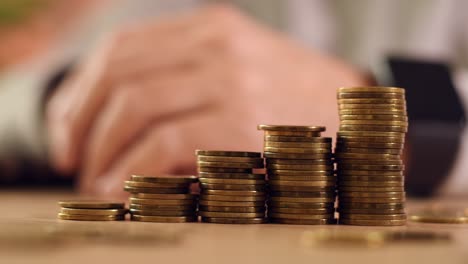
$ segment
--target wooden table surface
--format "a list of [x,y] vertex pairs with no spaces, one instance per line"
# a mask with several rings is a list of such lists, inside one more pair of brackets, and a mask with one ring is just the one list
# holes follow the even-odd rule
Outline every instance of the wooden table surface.
[[[410,222],[405,227],[311,226],[279,225],[268,224],[260,225],[226,225],[201,223],[169,224],[130,222],[86,222],[62,221],[55,219],[58,209],[57,200],[73,198],[73,193],[62,191],[0,191],[0,207],[3,213],[0,219],[0,263],[162,263],[279,263],[284,264],[309,263],[379,263],[436,263],[440,264],[457,263],[468,263],[468,225],[443,225],[414,223]],[[434,231],[448,233],[453,237],[452,242],[427,243],[423,242],[390,243],[372,247],[363,244],[325,245],[314,245],[309,237],[316,232],[325,229],[340,232],[368,232],[378,230],[395,230]],[[445,205],[468,205],[468,200],[440,200],[435,202]],[[410,213],[420,207],[429,205],[429,201],[411,201],[408,206]]]

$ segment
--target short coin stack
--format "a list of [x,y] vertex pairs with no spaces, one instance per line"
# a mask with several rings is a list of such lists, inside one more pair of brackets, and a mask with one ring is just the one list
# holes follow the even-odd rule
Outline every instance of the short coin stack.
[[57,218],[64,220],[91,221],[108,221],[125,220],[125,215],[127,211],[124,207],[124,203],[118,202],[102,201],[80,200],[75,201],[60,201],[58,205],[62,206]]
[[264,140],[264,155],[266,163],[270,195],[268,206],[268,215],[271,222],[287,224],[335,224],[334,209],[336,179],[333,172],[333,165],[331,155],[332,138],[321,137],[321,132],[325,131],[325,127],[313,126],[285,126],[259,125],[257,129],[265,131]]
[[356,87],[352,88],[339,88],[338,93],[338,99],[340,119],[340,129],[338,133],[335,154],[337,166],[340,223],[352,225],[368,225],[389,226],[402,225],[406,224],[404,181],[403,171],[404,167],[401,156],[408,124],[406,110],[405,92],[403,88],[385,87]]
[[266,209],[265,205],[267,197],[265,177],[265,173],[253,173],[253,169],[260,169],[264,168],[264,162],[261,153],[255,152],[227,151],[212,151],[196,150],[199,179],[201,186],[201,191],[199,203],[199,215],[203,222],[229,224],[256,224],[266,222],[265,213]]
[[192,222],[197,221],[196,211],[197,203],[197,199],[196,195],[190,194],[190,184],[197,182],[196,176],[179,176],[173,175],[152,177],[148,176],[132,175],[130,181],[125,181],[125,185],[124,190],[130,192],[130,212],[132,221],[157,222],[173,223],[186,222]]

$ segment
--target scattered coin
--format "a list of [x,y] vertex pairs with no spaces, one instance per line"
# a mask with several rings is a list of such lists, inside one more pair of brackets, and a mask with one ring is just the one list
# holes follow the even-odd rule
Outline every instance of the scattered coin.
[[62,207],[66,208],[81,209],[123,209],[125,204],[121,202],[106,201],[92,200],[68,200],[66,201],[59,201],[59,205]]
[[61,208],[60,212],[61,214],[72,215],[78,215],[99,216],[109,216],[124,215],[128,212],[127,211],[126,209],[83,209],[65,208]]
[[122,215],[73,215],[69,214],[59,213],[58,216],[59,219],[64,220],[86,221],[115,221],[124,220],[126,216]]

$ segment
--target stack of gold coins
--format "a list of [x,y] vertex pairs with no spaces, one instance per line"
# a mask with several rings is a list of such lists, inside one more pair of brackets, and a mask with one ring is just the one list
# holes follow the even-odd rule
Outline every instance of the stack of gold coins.
[[264,162],[261,153],[255,152],[225,151],[212,151],[196,150],[199,179],[201,187],[201,191],[199,203],[199,215],[203,222],[230,224],[257,224],[266,222],[265,213],[266,209],[265,205],[267,197],[265,176],[264,172],[260,173],[254,173],[254,170],[264,168]]
[[405,91],[401,88],[387,87],[355,87],[353,88],[339,88],[338,93],[338,99],[340,119],[340,129],[338,133],[335,154],[337,166],[339,206],[339,220],[341,224],[391,226],[402,225],[406,224],[404,180],[404,167],[401,156],[408,124],[406,109]]
[[59,204],[61,207],[60,211],[58,214],[58,218],[64,220],[91,221],[111,221],[124,220],[127,212],[124,203],[119,202],[105,201],[83,200],[78,200],[74,201],[60,201]]
[[130,212],[132,221],[157,222],[171,223],[188,222],[192,222],[197,221],[196,211],[197,203],[197,199],[196,195],[190,194],[190,184],[197,182],[197,176],[179,176],[173,175],[152,177],[148,176],[132,175],[130,181],[125,181],[125,185],[124,190],[130,192]]
[[325,131],[325,127],[315,126],[287,126],[259,125],[257,129],[265,131],[264,140],[264,155],[266,163],[270,194],[268,208],[268,216],[272,222],[287,224],[330,224],[335,223],[334,210],[336,178],[333,172],[333,165],[331,155],[332,138],[321,137],[321,132]]

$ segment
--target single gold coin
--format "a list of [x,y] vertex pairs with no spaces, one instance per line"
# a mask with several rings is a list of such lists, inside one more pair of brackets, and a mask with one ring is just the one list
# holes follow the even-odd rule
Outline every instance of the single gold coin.
[[291,153],[285,153],[269,152],[265,152],[264,155],[266,158],[283,159],[329,159],[332,157],[331,153],[321,153],[311,154]]
[[340,213],[339,216],[340,219],[346,219],[365,220],[406,220],[406,214],[352,214]]
[[332,191],[335,189],[335,185],[327,186],[294,186],[274,185],[270,185],[269,187],[271,191],[277,192],[278,191],[286,191],[290,192],[291,191],[306,192],[325,191]]
[[334,212],[334,208],[330,208],[312,209],[289,208],[275,207],[270,207],[269,206],[268,211],[273,213],[292,214],[309,214],[316,215],[333,214]]
[[271,180],[290,181],[328,181],[332,180],[336,181],[336,180],[335,176],[305,176],[285,175],[275,175],[273,174],[269,176],[270,181]]
[[390,114],[386,115],[374,115],[368,114],[370,115],[340,115],[340,119],[341,121],[348,120],[362,120],[389,121],[393,121],[408,122],[408,117],[404,115],[394,115]]
[[365,197],[343,197],[339,198],[340,201],[344,201],[350,203],[396,203],[405,202],[407,198],[403,197],[389,197],[383,198]]
[[254,168],[263,168],[264,166],[263,160],[260,162],[252,163],[242,162],[244,163],[236,162],[207,162],[199,161],[198,160],[197,165],[202,171],[204,167],[214,168],[247,168],[245,169]]
[[319,137],[321,136],[321,132],[314,132],[296,131],[265,131],[265,136],[283,136],[302,137]]
[[365,142],[350,142],[342,140],[338,140],[340,141],[337,141],[336,147],[340,149],[353,148],[364,148],[383,149],[403,149],[404,145],[404,143],[385,143]]
[[390,181],[404,181],[404,176],[341,176],[341,175],[337,178],[341,181],[385,181],[383,182]]
[[259,180],[239,179],[225,179],[207,178],[201,178],[199,179],[201,183],[212,184],[230,184],[237,185],[235,184],[246,185],[262,185],[266,184],[266,181],[264,180]]
[[374,154],[356,153],[335,153],[335,157],[339,159],[359,159],[378,160],[401,160],[401,156],[400,155],[388,154]]
[[258,125],[258,130],[271,131],[278,131],[297,132],[297,131],[304,132],[323,132],[327,129],[323,126],[301,126],[281,125]]
[[339,110],[359,109],[366,109],[385,110],[395,110],[406,111],[406,105],[404,104],[339,104]]
[[60,213],[68,215],[81,215],[102,216],[124,215],[127,213],[127,209],[84,209],[64,208],[60,208]]
[[335,198],[333,197],[326,197],[314,198],[294,197],[270,197],[270,201],[273,202],[277,202],[296,203],[330,203],[335,201]]
[[404,214],[405,214],[405,209],[352,209],[342,208],[338,208],[338,211],[341,215],[341,213],[346,214],[360,214],[375,215]]
[[339,219],[339,224],[349,225],[370,226],[401,226],[406,224],[406,219],[402,220],[372,220],[352,219]]
[[367,92],[339,92],[337,97],[338,99],[365,98],[377,98],[396,99],[405,100],[405,95],[400,93],[395,93],[387,92],[383,93]]
[[124,191],[126,191],[133,194],[134,193],[145,193],[164,194],[185,194],[189,193],[189,189],[188,187],[184,188],[145,188],[126,186],[128,185],[124,186]]
[[339,109],[339,116],[346,115],[395,115],[406,116],[408,115],[406,110],[402,109]]
[[195,222],[197,221],[197,217],[193,216],[153,216],[135,215],[131,215],[131,221],[149,222],[170,223],[176,223],[191,222]]
[[197,156],[197,161],[202,162],[219,162],[240,163],[255,163],[253,164],[263,163],[263,158],[247,157],[239,157],[219,156],[204,156],[201,155]]
[[235,218],[254,218],[265,217],[265,212],[255,213],[240,213],[220,212],[213,212],[203,211],[199,211],[198,214],[199,216],[206,217],[216,217]]
[[402,126],[382,125],[364,125],[366,124],[358,125],[344,124],[340,124],[339,128],[341,132],[342,131],[357,131],[361,132],[365,131],[372,132],[389,132],[406,133],[407,131],[407,126]]
[[331,152],[331,148],[284,148],[268,147],[264,147],[264,151],[266,152],[277,153],[284,153],[303,154],[330,154]]
[[313,171],[333,170],[333,165],[324,164],[320,165],[321,164],[304,165],[298,164],[298,165],[278,164],[267,164],[267,169],[289,170],[311,171]]
[[234,151],[227,151],[207,150],[196,150],[195,154],[197,155],[208,156],[219,156],[238,157],[255,157],[259,158],[263,155],[259,152],[254,152]]
[[[380,171],[360,170],[337,170],[337,175],[340,176],[346,177],[347,176],[404,176],[403,172],[401,171]],[[354,160],[350,160],[350,162],[354,162]]]
[[[338,135],[337,138],[337,143],[343,144],[352,143],[359,143],[363,144],[370,143],[386,143],[401,144],[403,145],[405,141],[405,135],[395,136],[361,136],[355,135],[357,136]],[[348,133],[350,132],[346,132],[344,133]]]
[[320,143],[300,142],[267,142],[269,141],[265,142],[265,147],[282,148],[312,148],[323,149],[323,148],[327,149],[331,149],[331,142],[329,143]]
[[174,188],[187,188],[189,184],[185,183],[152,183],[148,182],[128,181],[124,181],[125,185],[125,186],[139,188],[169,188],[167,189]]
[[132,181],[137,182],[158,183],[156,184],[186,184],[193,183],[197,182],[197,177],[193,175],[175,175],[155,176],[131,175],[131,179]]
[[314,187],[320,187],[333,186],[337,185],[335,180],[323,181],[290,181],[274,180],[270,180],[269,183],[270,186],[276,185],[285,186],[295,186]]
[[185,205],[152,205],[134,204],[130,204],[130,209],[147,211],[147,210],[152,211],[195,211],[196,209],[196,203],[195,200],[193,204]]
[[237,202],[241,202],[246,201],[244,202],[251,201],[264,201],[266,200],[266,196],[237,196],[217,195],[202,195],[202,199],[210,201],[225,201],[230,202],[228,201]]
[[451,224],[467,224],[468,222],[468,217],[464,216],[451,215],[433,214],[421,213],[423,214],[419,214],[411,215],[409,218],[410,220],[415,222],[430,223]]
[[379,170],[388,171],[400,171],[404,170],[405,166],[403,165],[373,165],[353,164],[347,164],[339,163],[338,165],[340,170],[348,170],[346,169],[355,170],[364,170],[381,171]]
[[250,185],[242,184],[214,184],[202,183],[200,184],[202,188],[202,189],[219,190],[228,190],[249,191],[265,191],[267,186],[263,185],[256,185],[248,184]]
[[217,195],[236,196],[259,196],[263,197],[267,195],[267,193],[263,191],[246,191],[226,190],[216,190],[202,189],[201,192],[201,194],[213,195]]
[[234,218],[220,217],[222,218],[214,217],[202,217],[200,221],[208,223],[225,224],[260,224],[267,223],[269,219],[263,218],[265,217],[253,218]]
[[265,178],[265,174],[258,174],[238,173],[214,173],[203,172],[199,173],[199,178],[207,178],[226,179],[236,179],[255,180],[264,180]]
[[403,165],[403,161],[401,160],[374,160],[370,161],[366,160],[354,160],[346,159],[348,160],[335,159],[335,162],[338,164],[342,164],[347,165],[351,164],[360,165]]
[[336,224],[336,220],[334,219],[295,219],[275,218],[270,218],[270,222],[279,224],[298,225],[321,225]]
[[265,202],[264,201],[258,202],[235,202],[215,201],[210,201],[202,199],[199,200],[199,205],[204,206],[214,206],[233,207],[254,207],[265,206]]
[[360,197],[371,198],[405,198],[407,193],[403,192],[357,192],[339,191],[339,196],[343,198],[352,197],[356,197],[356,198]]
[[336,133],[338,137],[348,137],[346,138],[352,137],[356,138],[357,137],[366,138],[374,137],[377,139],[381,138],[382,139],[397,139],[404,140],[405,138],[405,134],[400,132],[394,132],[386,131],[388,132],[368,131],[340,131]]
[[236,206],[238,207],[218,206],[200,206],[199,210],[202,211],[220,212],[239,213],[261,213],[265,214],[265,205],[261,206],[255,207],[242,207]]
[[271,169],[267,169],[267,173],[269,176],[274,175],[281,175],[300,176],[332,176],[334,175],[333,170],[319,170],[315,171],[289,170]]
[[81,209],[123,209],[125,205],[124,203],[120,202],[113,201],[93,200],[68,200],[64,201],[59,201],[58,204],[62,207],[66,208]]
[[130,203],[134,204],[149,205],[191,205],[195,203],[197,202],[194,200],[173,200],[153,199],[149,199],[133,198],[129,198]]
[[124,220],[126,216],[122,215],[74,215],[59,213],[58,215],[58,219],[65,220],[85,221],[115,221]]
[[306,137],[296,136],[298,137],[290,136],[273,136],[265,135],[264,137],[264,141],[269,143],[278,142],[285,143],[290,142],[294,142],[315,143],[330,143],[332,142],[332,138],[328,137]]
[[195,216],[196,212],[197,211],[192,210],[180,211],[172,211],[152,210],[139,210],[131,209],[130,212],[131,215],[151,216],[171,216],[175,217],[182,216]]
[[334,200],[330,202],[314,202],[310,203],[296,202],[287,202],[269,201],[268,204],[268,208],[285,208],[306,209],[333,209],[334,211]]
[[384,154],[401,155],[403,151],[402,149],[379,148],[361,148],[345,147],[337,146],[335,149],[335,153],[352,153],[373,154]]
[[290,219],[306,219],[310,220],[315,219],[333,219],[334,217],[334,213],[316,214],[292,214],[282,213],[268,212],[268,216],[271,218]]
[[272,191],[274,192],[270,192],[270,196],[273,197],[290,197],[309,198],[327,198],[325,197],[333,198],[336,196],[335,192],[318,191],[308,192],[290,192],[276,191]]
[[252,168],[226,168],[208,167],[198,167],[197,170],[199,174],[202,173],[241,173],[252,174]]
[[197,198],[197,195],[189,194],[161,194],[143,193],[135,193],[130,195],[131,198],[151,199],[166,200],[193,200]]
[[283,165],[331,165],[334,163],[329,159],[324,159],[304,160],[284,159],[266,159],[266,164],[268,165],[272,164]]
[[405,94],[405,90],[404,88],[394,87],[374,86],[371,86],[367,87],[342,87],[338,88],[338,93],[396,93]]
[[340,124],[345,125],[369,125],[382,126],[380,125],[387,126],[393,126],[404,127],[408,127],[408,122],[404,121],[400,121],[382,120],[342,120],[341,119]]
[[405,191],[404,186],[384,187],[356,187],[342,186],[338,186],[338,190],[340,191],[347,192],[403,192]]
[[404,182],[400,181],[389,181],[385,182],[369,181],[342,181],[341,180],[337,183],[341,187],[347,186],[345,187],[400,187],[404,186]]
[[376,203],[356,202],[345,202],[341,201],[340,200],[339,205],[340,210],[343,209],[380,209],[404,209],[405,207],[405,203],[403,202],[383,203]]
[[406,105],[406,100],[402,99],[398,99],[376,98],[353,98],[349,99],[338,99],[338,104],[361,104],[382,105],[391,104],[400,105]]

